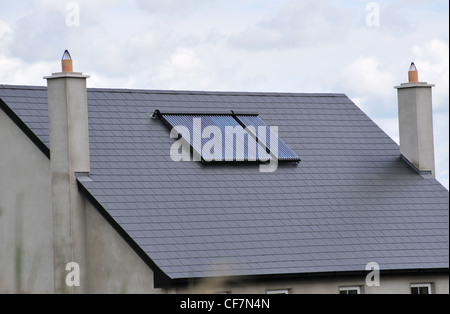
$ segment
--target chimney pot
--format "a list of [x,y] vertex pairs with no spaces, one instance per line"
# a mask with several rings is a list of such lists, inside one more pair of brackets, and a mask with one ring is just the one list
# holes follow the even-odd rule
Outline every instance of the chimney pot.
[[73,64],[72,59],[68,50],[65,50],[61,61],[62,63],[62,72],[73,72]]
[[417,71],[417,67],[416,67],[414,62],[412,62],[410,67],[409,71]]
[[418,72],[417,68],[414,63],[415,62],[412,62],[408,73],[409,82],[411,83],[414,82],[419,82],[418,76]]

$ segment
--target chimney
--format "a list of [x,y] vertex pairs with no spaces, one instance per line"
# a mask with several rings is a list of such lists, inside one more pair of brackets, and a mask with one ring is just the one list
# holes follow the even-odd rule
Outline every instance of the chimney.
[[418,71],[414,63],[412,63],[408,72],[409,82],[395,87],[398,92],[399,129],[400,139],[400,150],[403,158],[414,167],[419,173],[424,174],[429,173],[435,178],[434,142],[433,137],[432,98],[432,89],[435,85],[424,82],[419,82],[418,75]]
[[[84,293],[85,247],[85,201],[77,190],[76,173],[86,173],[90,172],[88,125],[87,94],[86,80],[89,76],[73,71],[72,60],[67,49],[62,57],[62,72],[54,73],[50,76],[43,77],[47,80],[48,108],[49,120],[52,197],[53,227],[54,277],[54,293]],[[66,269],[67,264],[75,262],[80,266],[80,286],[66,284],[66,278],[72,268]]]

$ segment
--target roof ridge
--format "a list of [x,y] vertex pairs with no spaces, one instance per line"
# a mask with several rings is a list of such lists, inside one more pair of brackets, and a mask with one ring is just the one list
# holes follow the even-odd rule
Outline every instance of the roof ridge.
[[5,89],[18,89],[35,90],[46,90],[47,88],[46,86],[28,85],[14,85],[4,84],[0,84],[0,88]]
[[148,89],[134,89],[112,88],[88,88],[88,91],[115,93],[139,93],[156,94],[199,95],[208,95],[241,96],[256,96],[295,97],[300,97],[298,96],[307,97],[313,96],[318,97],[348,97],[343,93],[305,93],[283,92],[263,92],[241,91],[216,91],[182,90],[170,90]]
[[[164,90],[160,89],[120,88],[106,88],[92,87],[87,89],[88,91],[97,92],[120,93],[135,93],[158,94],[197,95],[202,95],[247,96],[288,97],[312,97],[310,96],[319,97],[347,97],[347,95],[343,93],[325,93],[303,92],[269,92],[247,91],[220,91],[208,90],[204,91],[198,90]],[[0,84],[0,88],[9,89],[43,90],[47,88],[46,86],[28,85],[18,85]]]

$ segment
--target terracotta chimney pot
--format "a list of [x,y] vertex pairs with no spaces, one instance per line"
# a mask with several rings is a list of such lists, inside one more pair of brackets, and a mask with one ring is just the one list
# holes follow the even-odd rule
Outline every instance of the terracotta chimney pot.
[[65,51],[62,58],[61,63],[62,61],[62,72],[73,72],[73,64],[72,59],[68,50],[65,50]]
[[414,63],[415,62],[412,62],[408,73],[409,82],[411,83],[414,82],[419,82],[418,75],[418,71]]

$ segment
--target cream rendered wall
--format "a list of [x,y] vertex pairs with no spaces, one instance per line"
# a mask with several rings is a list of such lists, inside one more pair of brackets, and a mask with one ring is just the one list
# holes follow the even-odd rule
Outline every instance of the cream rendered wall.
[[0,112],[0,293],[53,293],[53,254],[50,161],[1,109]]

